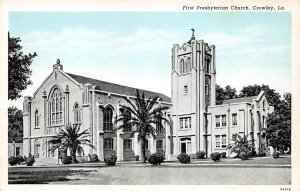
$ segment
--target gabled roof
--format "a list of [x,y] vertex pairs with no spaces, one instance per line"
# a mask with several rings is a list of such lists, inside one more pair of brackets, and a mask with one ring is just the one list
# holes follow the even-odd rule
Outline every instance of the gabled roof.
[[[95,86],[96,86],[95,89],[112,93],[120,94],[122,95],[135,96],[136,94],[136,89],[138,88],[134,88],[117,84],[112,83],[99,80],[82,76],[69,73],[67,73],[69,76],[78,82],[84,84],[89,83]],[[141,93],[144,92],[146,98],[158,96],[160,99],[161,97],[161,101],[171,103],[171,98],[163,94],[149,91],[140,89],[138,89]]]
[[237,103],[248,102],[246,103],[251,103],[259,96],[252,96],[248,97],[242,97],[238,98],[230,99],[219,101],[218,100],[216,104],[219,105],[230,104]]

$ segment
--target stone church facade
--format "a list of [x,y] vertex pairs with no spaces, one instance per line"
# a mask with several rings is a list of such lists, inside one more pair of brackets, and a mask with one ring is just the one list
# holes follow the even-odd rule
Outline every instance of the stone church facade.
[[[156,139],[148,135],[146,144],[148,153],[163,152],[168,160],[175,159],[178,154],[187,153],[192,155],[201,150],[205,151],[208,155],[212,152],[226,152],[230,154],[227,148],[233,138],[238,134],[247,136],[254,140],[257,153],[262,152],[268,148],[264,132],[266,128],[265,123],[267,114],[273,112],[273,107],[269,105],[263,91],[257,96],[232,99],[216,102],[215,88],[216,78],[215,45],[209,45],[202,40],[196,40],[193,34],[190,40],[180,46],[176,44],[172,49],[172,70],[171,74],[172,88],[172,99],[162,94],[143,90],[146,98],[156,96],[160,98],[157,104],[170,107],[165,113],[165,117],[170,119],[171,125],[163,124],[158,124],[156,128]],[[130,128],[121,130],[115,130],[116,125],[114,121],[117,116],[126,111],[121,111],[120,104],[127,105],[125,98],[134,99],[137,89],[68,73],[63,70],[63,65],[58,61],[53,66],[53,70],[31,97],[25,97],[23,107],[23,120],[24,126],[23,149],[24,155],[32,154],[37,158],[58,158],[58,151],[52,153],[48,151],[51,146],[56,144],[55,135],[60,128],[64,128],[68,123],[81,125],[81,130],[88,129],[91,142],[95,148],[84,147],[85,155],[81,158],[87,158],[87,154],[97,154],[102,161],[107,154],[116,154],[119,161],[126,160],[133,160],[135,155],[141,155],[140,148],[140,142],[137,138],[137,135],[131,136]]]

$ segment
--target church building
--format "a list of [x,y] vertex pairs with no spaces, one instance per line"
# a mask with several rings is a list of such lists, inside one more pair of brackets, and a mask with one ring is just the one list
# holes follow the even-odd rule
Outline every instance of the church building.
[[[208,157],[211,152],[226,152],[229,157],[228,146],[236,135],[245,135],[252,140],[255,140],[255,146],[257,153],[264,152],[267,148],[265,133],[266,127],[265,123],[267,115],[273,111],[273,107],[269,105],[263,91],[257,96],[232,99],[216,102],[216,70],[215,47],[201,40],[196,40],[193,34],[190,40],[181,45],[173,44],[172,53],[171,80],[172,81],[171,94],[172,99],[165,95],[159,93],[143,90],[146,98],[158,96],[159,100],[157,105],[168,106],[169,110],[165,112],[165,117],[170,119],[170,125],[164,124],[156,124],[156,139],[149,135],[146,143],[147,153],[163,152],[168,160],[176,159],[178,154],[183,153],[194,155],[198,151],[205,151]],[[33,94],[24,98],[23,111],[24,134],[23,141],[23,155],[33,154],[36,158],[50,158],[57,159],[58,152],[49,152],[49,148],[56,143],[55,135],[60,128],[64,128],[68,124],[80,124],[81,130],[88,129],[90,140],[95,148],[84,147],[85,156],[78,156],[88,161],[87,154],[97,154],[102,161],[108,154],[117,154],[118,161],[133,160],[135,155],[140,155],[140,142],[136,135],[131,136],[131,127],[115,131],[116,124],[114,122],[115,118],[123,112],[119,104],[128,105],[125,99],[135,99],[136,89],[134,88],[107,82],[65,72],[61,63],[58,59],[50,74]]]

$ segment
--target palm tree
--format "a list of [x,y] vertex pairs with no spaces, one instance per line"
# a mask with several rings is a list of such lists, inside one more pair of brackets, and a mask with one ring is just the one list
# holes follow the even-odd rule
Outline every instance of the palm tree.
[[76,151],[78,154],[83,153],[84,155],[83,145],[87,145],[93,148],[95,147],[91,144],[90,145],[90,141],[88,138],[89,134],[87,129],[79,133],[80,129],[80,125],[78,124],[71,125],[71,122],[66,128],[65,130],[61,128],[55,137],[56,138],[58,143],[50,148],[49,151],[53,152],[57,149],[67,150],[68,149],[70,150],[70,154],[72,159],[72,163],[76,163],[77,162],[76,157]]
[[115,129],[122,129],[128,128],[128,126],[132,127],[131,137],[136,133],[138,134],[138,138],[141,142],[141,161],[146,162],[146,147],[145,149],[146,136],[150,133],[155,140],[156,136],[156,124],[159,122],[165,122],[170,123],[169,120],[163,117],[163,111],[170,108],[166,106],[155,106],[159,98],[159,97],[155,96],[152,100],[151,95],[146,101],[144,93],[141,96],[138,90],[136,90],[136,98],[133,102],[126,98],[127,103],[131,106],[122,105],[120,106],[123,111],[127,111],[131,114],[129,115],[124,112],[120,115],[116,119],[115,123],[122,122],[124,123],[120,125]]
[[228,150],[229,148],[231,153],[235,153],[239,156],[241,152],[245,152],[246,156],[248,156],[248,153],[252,151],[253,148],[254,150],[253,141],[254,140],[248,140],[246,136],[244,135],[243,137],[238,134],[237,133],[237,137],[235,139],[231,139],[235,142],[231,144],[230,144],[228,148]]

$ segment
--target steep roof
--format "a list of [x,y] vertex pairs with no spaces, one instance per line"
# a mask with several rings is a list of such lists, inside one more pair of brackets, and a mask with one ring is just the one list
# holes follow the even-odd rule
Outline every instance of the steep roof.
[[255,98],[256,100],[257,96],[251,96],[249,97],[243,97],[231,99],[223,100],[221,101],[217,101],[217,105],[222,105],[226,104],[239,103],[243,102],[252,103]]
[[[138,88],[134,88],[117,84],[112,83],[99,80],[82,76],[69,73],[67,73],[68,75],[78,82],[84,84],[89,83],[96,86],[95,89],[98,90],[114,93],[119,94],[131,96],[135,96],[136,94],[136,89]],[[160,101],[172,103],[171,102],[171,98],[163,94],[149,91],[140,89],[137,89],[141,92],[144,92],[146,98],[153,97],[157,96],[163,100]]]

